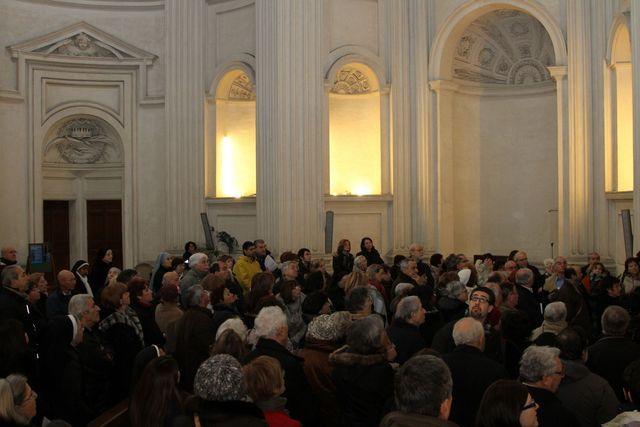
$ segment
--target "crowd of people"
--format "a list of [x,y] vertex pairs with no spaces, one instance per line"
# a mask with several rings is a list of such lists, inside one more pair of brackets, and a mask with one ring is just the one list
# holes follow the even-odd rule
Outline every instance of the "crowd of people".
[[542,270],[529,263],[526,252],[514,249],[503,264],[490,253],[472,261],[462,254],[424,256],[422,245],[412,243],[406,256],[398,255],[387,265],[370,238],[363,238],[355,257],[349,240],[340,240],[330,270],[306,248],[274,256],[263,240],[243,242],[240,256],[221,255],[214,259],[188,241],[183,256],[159,253],[151,275],[114,266],[112,249],[101,249],[92,263],[79,259],[70,270],[59,271],[52,286],[42,273],[29,273],[20,265],[15,247],[4,246],[0,255],[0,426],[83,426],[124,401],[131,426],[464,426],[622,426],[640,423],[640,271],[640,258],[629,258],[620,277],[609,274],[597,253],[590,254],[586,265],[569,266],[563,257],[545,261]]

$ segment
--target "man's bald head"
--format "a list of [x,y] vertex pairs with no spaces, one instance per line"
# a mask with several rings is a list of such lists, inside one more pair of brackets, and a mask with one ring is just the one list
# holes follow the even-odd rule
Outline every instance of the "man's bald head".
[[57,281],[59,289],[63,292],[68,292],[74,289],[76,284],[76,279],[74,275],[71,271],[67,270],[61,270],[57,275]]
[[6,260],[9,261],[13,262],[17,262],[17,251],[15,247],[7,245],[8,246],[3,246],[0,250],[0,256]]
[[178,287],[179,287],[179,283],[180,279],[178,274],[174,271],[171,271],[164,274],[162,280],[162,286],[171,285]]
[[459,320],[455,323],[452,335],[456,346],[467,345],[475,347],[482,351],[484,350],[484,329],[483,324],[471,317],[466,317]]

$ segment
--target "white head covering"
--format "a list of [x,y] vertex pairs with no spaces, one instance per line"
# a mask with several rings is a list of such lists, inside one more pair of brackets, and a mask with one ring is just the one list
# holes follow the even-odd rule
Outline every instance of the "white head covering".
[[458,275],[461,283],[462,283],[466,286],[469,281],[471,274],[471,270],[466,268],[459,271],[458,270]]

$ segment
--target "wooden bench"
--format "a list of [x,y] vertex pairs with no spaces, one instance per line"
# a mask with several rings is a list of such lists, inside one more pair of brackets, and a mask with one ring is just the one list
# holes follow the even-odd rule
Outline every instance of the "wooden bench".
[[88,424],[88,427],[124,427],[129,425],[128,411],[129,399],[125,399],[102,414]]

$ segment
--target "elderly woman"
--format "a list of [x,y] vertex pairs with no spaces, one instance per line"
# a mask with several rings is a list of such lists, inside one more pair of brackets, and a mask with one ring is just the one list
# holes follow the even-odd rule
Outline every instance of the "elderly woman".
[[351,323],[349,312],[342,311],[331,314],[322,314],[313,319],[308,326],[305,342],[305,347],[299,351],[298,355],[304,359],[304,372],[318,401],[322,425],[340,425],[340,409],[337,401],[335,384],[331,376],[332,369],[329,363],[329,355],[339,348],[343,342],[347,330]]
[[36,414],[36,400],[38,396],[31,388],[27,382],[27,378],[21,375],[10,375],[5,379],[0,379],[0,424],[3,426],[29,426],[31,420]]
[[390,342],[384,330],[382,321],[377,316],[369,316],[356,321],[352,324],[347,333],[346,345],[332,353],[329,358],[329,363],[333,366],[332,377],[336,386],[338,401],[341,405],[343,424],[351,426],[378,426],[381,420],[386,401],[392,396],[393,386],[394,370],[389,362],[396,358],[395,348]]
[[203,427],[227,425],[256,426],[267,426],[262,410],[247,398],[245,380],[241,364],[231,356],[226,354],[218,354],[209,358],[200,365],[195,376],[194,387],[195,397],[186,403],[187,411],[193,413],[173,425],[177,427],[198,425]]
[[100,296],[103,306],[104,318],[99,324],[99,329],[103,334],[105,341],[114,348],[114,399],[121,399],[128,395],[130,383],[130,376],[135,356],[144,346],[144,335],[142,326],[135,311],[129,307],[130,303],[130,296],[126,285],[118,282],[105,288]]
[[468,292],[466,286],[459,281],[452,281],[447,284],[444,290],[444,294],[438,301],[437,305],[442,315],[444,322],[456,321],[465,316],[468,307],[467,303],[468,297]]
[[214,335],[222,323],[231,318],[241,317],[236,305],[238,297],[233,293],[230,290],[225,279],[214,274],[208,274],[201,283],[204,289],[208,291],[210,295],[210,303],[213,309]]
[[366,270],[368,266],[366,257],[363,255],[359,255],[355,257],[353,271],[355,272],[366,273]]

